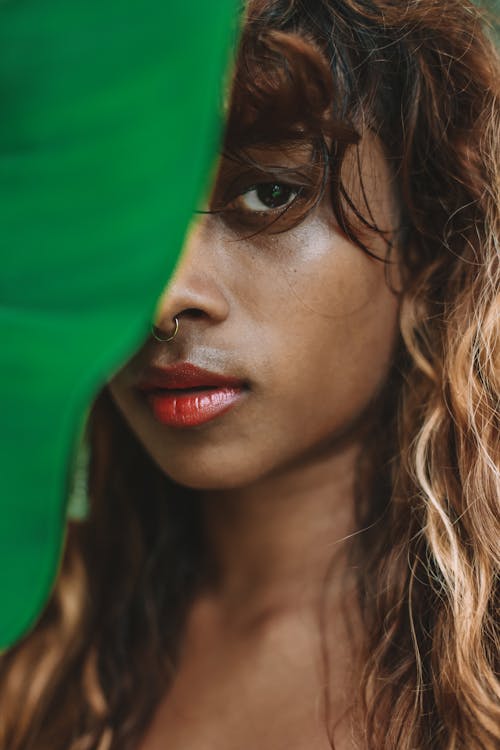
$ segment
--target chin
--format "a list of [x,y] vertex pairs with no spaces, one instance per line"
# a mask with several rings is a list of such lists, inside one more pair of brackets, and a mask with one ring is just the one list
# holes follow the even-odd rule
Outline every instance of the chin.
[[258,480],[262,474],[257,468],[249,464],[248,457],[238,460],[226,460],[222,462],[216,459],[204,460],[196,456],[194,452],[185,458],[183,457],[176,460],[170,455],[168,461],[162,460],[157,460],[158,465],[167,476],[177,484],[193,490],[204,491],[222,491],[242,488],[251,484]]
[[164,470],[165,474],[178,485],[194,490],[201,491],[222,491],[238,489],[250,483],[244,479],[233,475],[229,476],[218,474],[208,471],[188,471],[183,472],[178,470]]

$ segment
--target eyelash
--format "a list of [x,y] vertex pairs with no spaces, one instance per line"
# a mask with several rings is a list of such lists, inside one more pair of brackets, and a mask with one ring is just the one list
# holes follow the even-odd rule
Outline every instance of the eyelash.
[[301,164],[298,168],[278,167],[271,169],[257,167],[249,168],[237,160],[226,157],[214,188],[210,203],[209,212],[220,216],[225,223],[238,234],[252,232],[251,237],[255,233],[280,233],[292,228],[299,224],[315,204],[318,193],[317,175],[313,165]]
[[[300,219],[297,214],[302,213],[311,191],[304,186],[290,183],[276,179],[268,179],[261,182],[253,182],[248,187],[241,184],[231,197],[227,196],[226,200],[219,210],[223,215],[227,224],[237,231],[268,232],[274,233],[286,231],[296,225]],[[245,205],[245,198],[261,200],[255,193],[259,190],[262,197],[262,190],[266,189],[270,191],[274,187],[278,188],[285,192],[286,200],[283,204],[276,207],[261,208]]]
[[[302,187],[277,181],[257,183],[251,186],[237,196],[230,204],[234,207],[243,203],[246,196],[254,205],[245,206],[241,209],[245,212],[259,214],[271,215],[283,212],[296,201],[303,191]],[[270,203],[275,198],[279,201],[281,192],[285,194],[285,200],[278,205],[265,206],[266,197]],[[261,209],[255,206],[255,200],[258,201],[266,207]],[[268,193],[267,197],[265,194],[266,190]]]

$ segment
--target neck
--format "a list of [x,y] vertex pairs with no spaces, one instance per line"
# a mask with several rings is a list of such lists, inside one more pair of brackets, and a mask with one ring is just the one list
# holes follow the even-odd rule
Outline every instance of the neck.
[[319,601],[325,576],[329,573],[329,593],[337,591],[340,597],[346,581],[346,555],[349,536],[354,533],[354,486],[356,459],[359,452],[359,444],[351,444],[340,450],[322,453],[244,488],[203,493],[202,505],[208,545],[217,573],[214,593],[228,611],[253,616],[268,612],[315,608]]

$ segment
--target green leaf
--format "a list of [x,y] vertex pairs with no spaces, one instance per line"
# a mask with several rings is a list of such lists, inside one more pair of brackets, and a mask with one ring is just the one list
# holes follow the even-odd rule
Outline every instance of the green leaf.
[[100,386],[144,340],[159,296],[174,267],[191,215],[212,171],[220,137],[222,91],[237,30],[239,3],[235,0],[168,2],[159,0],[1,0],[0,5],[0,259],[0,414],[0,647],[9,646],[34,624],[50,593],[59,566],[74,455],[88,407]]

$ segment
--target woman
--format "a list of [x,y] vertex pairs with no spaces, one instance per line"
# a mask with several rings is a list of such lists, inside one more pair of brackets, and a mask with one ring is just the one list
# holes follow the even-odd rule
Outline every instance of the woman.
[[4,659],[1,695],[6,749],[199,749],[444,749],[495,748],[500,740],[497,600],[499,471],[498,466],[498,226],[498,59],[483,29],[480,11],[467,0],[392,2],[388,0],[254,0],[249,3],[232,89],[225,140],[212,195],[194,224],[177,271],[159,303],[151,337],[98,396],[89,425],[91,511],[86,521],[70,525],[64,561],[54,595],[36,630]]

